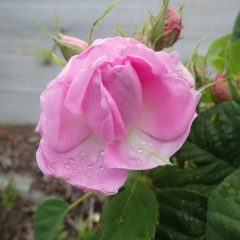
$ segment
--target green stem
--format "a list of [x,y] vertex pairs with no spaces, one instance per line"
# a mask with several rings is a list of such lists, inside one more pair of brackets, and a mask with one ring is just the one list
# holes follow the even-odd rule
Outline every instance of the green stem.
[[70,211],[74,208],[80,203],[87,198],[93,194],[92,192],[88,192],[86,193],[74,202],[73,203],[69,205],[68,210],[69,211]]

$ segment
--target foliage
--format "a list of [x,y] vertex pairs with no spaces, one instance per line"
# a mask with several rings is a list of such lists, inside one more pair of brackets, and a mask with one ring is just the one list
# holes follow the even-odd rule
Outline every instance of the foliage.
[[12,209],[14,207],[19,196],[19,192],[12,181],[10,181],[6,186],[2,194],[1,195],[1,205],[3,208],[3,215],[7,215]]
[[54,238],[66,213],[67,213],[68,208],[68,204],[64,201],[59,199],[49,199],[41,204],[38,208],[35,214],[34,219],[35,239],[38,240],[50,240]]
[[155,194],[150,188],[141,181],[141,179],[136,179],[134,183],[129,186],[117,195],[112,198],[107,206],[104,210],[102,217],[102,221],[103,225],[102,231],[100,239],[103,240],[132,240],[136,239],[141,240],[145,240],[152,239],[154,236],[155,230],[158,223],[158,204],[156,199]]
[[[230,239],[235,240],[240,239],[240,172],[239,168],[240,164],[240,83],[240,12],[234,24],[233,32],[212,42],[205,56],[199,55],[197,46],[187,64],[187,66],[196,79],[196,88],[204,93],[198,108],[199,114],[194,122],[189,136],[182,148],[171,159],[172,165],[166,165],[140,174],[130,173],[131,177],[119,193],[110,198],[103,210],[100,229],[97,233],[89,231],[85,228],[81,228],[81,237],[77,238],[87,240],[93,239],[106,240],[151,240],[155,239],[172,240],[221,240]],[[49,240],[54,239],[61,226],[64,217],[70,209],[67,203],[58,199],[53,199],[45,201],[37,210],[34,218],[35,234],[36,240],[44,239]],[[157,34],[163,30],[168,4],[167,0],[163,4],[164,8],[155,19],[151,14],[149,19],[150,25],[145,23],[133,36],[146,42],[150,41],[154,49],[161,35]],[[213,77],[217,72],[224,72],[234,101],[217,104],[213,101],[210,87],[214,84]],[[69,52],[75,49],[65,44],[63,47],[61,40],[47,33],[60,47],[66,60],[82,51]],[[116,5],[120,1],[116,1],[106,9],[102,16],[94,22],[89,34],[89,42],[92,43],[92,34],[95,27]],[[51,54],[54,60],[61,65],[66,64],[57,55]],[[117,30],[120,36],[126,36],[119,26]],[[64,54],[64,49],[68,51],[69,55]],[[213,67],[214,73],[208,72]],[[62,239],[66,237],[63,230]],[[56,23],[58,30],[58,21]]]

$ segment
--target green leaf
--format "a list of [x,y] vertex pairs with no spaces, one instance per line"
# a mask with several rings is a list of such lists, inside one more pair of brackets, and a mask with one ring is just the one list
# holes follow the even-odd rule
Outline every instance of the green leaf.
[[52,51],[50,49],[46,48],[39,48],[38,51],[38,56],[41,61],[44,65],[48,65],[51,64],[51,53]]
[[226,60],[228,65],[227,66],[227,70],[229,70],[229,73],[235,75],[233,74],[240,75],[240,39],[230,44],[229,49],[227,53]]
[[207,240],[214,240],[212,239],[223,240],[230,239],[235,240],[240,239],[240,170],[238,169],[231,175],[224,180],[221,185],[216,188],[209,199],[208,207],[207,220]]
[[100,240],[151,240],[154,236],[156,227],[158,223],[158,204],[154,192],[142,182],[138,180],[131,185],[126,189],[121,192],[112,198],[109,203],[106,207],[103,212],[102,217],[103,226]]
[[51,55],[54,61],[59,65],[63,67],[66,65],[66,62],[59,57],[53,52],[52,51]]
[[149,175],[152,177],[153,183],[158,188],[159,214],[160,218],[156,236],[159,239],[169,240],[204,239],[205,233],[207,201],[209,196],[220,183],[240,166],[240,106],[234,102],[227,102],[215,106],[199,114],[193,124],[189,137],[183,146],[172,159],[174,166],[163,166],[150,171]]
[[173,240],[201,239],[205,235],[206,225],[206,216],[207,198],[198,194],[184,189],[172,188],[160,189],[157,195],[160,206],[159,207],[160,210],[159,225],[156,235],[156,239]]
[[205,180],[208,184],[211,182],[221,182],[223,178],[227,176],[237,168],[240,166],[240,147],[239,149],[240,141],[240,106],[234,102],[226,102],[213,107],[206,111],[199,114],[199,115],[194,122],[189,137],[184,146],[176,155],[179,161],[185,164],[193,163],[193,168],[216,165],[216,170],[221,168],[221,172],[217,173]]
[[224,55],[227,44],[230,42],[230,35],[227,35],[213,41],[209,47],[207,55],[208,59],[208,61],[212,63],[215,68],[219,71],[221,71],[225,70],[224,67]]
[[219,71],[227,71],[230,73],[228,74],[233,74],[240,75],[240,39],[236,40],[233,42],[231,42],[231,35],[226,35],[214,41],[213,41],[208,50],[208,55],[207,53],[208,61]]
[[234,42],[240,39],[240,10],[238,14],[238,15],[235,21],[233,30],[231,38],[232,42]]
[[34,218],[34,230],[35,240],[50,240],[54,239],[55,235],[59,229],[60,226],[64,218],[64,217],[68,210],[68,205],[65,201],[58,199],[49,199],[42,203],[38,208],[35,213]]

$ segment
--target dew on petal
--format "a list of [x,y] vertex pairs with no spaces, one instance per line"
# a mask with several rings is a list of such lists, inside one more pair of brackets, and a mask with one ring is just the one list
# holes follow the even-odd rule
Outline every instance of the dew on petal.
[[85,156],[86,154],[86,152],[82,151],[80,152],[80,156]]
[[70,169],[70,165],[67,163],[65,163],[64,166],[65,168]]
[[51,164],[49,163],[47,163],[47,168],[52,172],[54,172],[55,171]]
[[93,165],[91,164],[89,164],[87,165],[88,169],[93,169]]
[[139,159],[137,155],[134,151],[132,151],[132,150],[128,152],[128,158],[132,160],[138,160]]
[[142,148],[138,148],[137,152],[138,151],[140,153],[144,152],[143,151],[143,149]]
[[104,155],[104,150],[100,150],[99,153],[99,154],[102,158]]
[[70,157],[69,160],[69,162],[73,164],[74,162],[75,164],[75,159],[72,157]]

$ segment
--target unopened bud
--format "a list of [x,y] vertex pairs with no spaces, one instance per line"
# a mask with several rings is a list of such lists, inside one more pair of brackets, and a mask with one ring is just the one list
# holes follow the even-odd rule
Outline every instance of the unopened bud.
[[163,48],[170,47],[178,40],[181,33],[182,23],[181,16],[176,12],[172,9],[169,8],[167,11],[166,22],[165,22],[163,38]]
[[214,80],[215,85],[213,85],[211,89],[212,95],[215,101],[218,102],[228,101],[232,100],[232,95],[228,85],[228,82],[226,81],[226,77],[224,72],[219,72],[221,73],[217,73]]
[[71,44],[76,46],[82,49],[86,49],[88,46],[87,42],[86,42],[81,39],[80,39],[73,37],[65,35],[64,34],[61,38],[63,42]]

